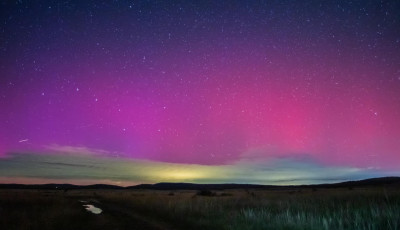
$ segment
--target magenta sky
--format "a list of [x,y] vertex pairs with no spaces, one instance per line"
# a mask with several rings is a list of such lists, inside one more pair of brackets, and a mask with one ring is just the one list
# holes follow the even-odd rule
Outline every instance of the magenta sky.
[[62,3],[55,1],[42,1],[38,4],[26,1],[1,5],[0,88],[0,156],[6,156],[14,152],[49,153],[52,146],[65,146],[100,150],[110,158],[123,157],[161,162],[208,165],[230,165],[255,152],[258,157],[290,158],[307,156],[325,166],[350,167],[384,170],[399,170],[400,159],[400,3],[396,1],[334,1],[330,2],[310,1],[187,1],[117,1],[110,3],[95,1],[73,1]]

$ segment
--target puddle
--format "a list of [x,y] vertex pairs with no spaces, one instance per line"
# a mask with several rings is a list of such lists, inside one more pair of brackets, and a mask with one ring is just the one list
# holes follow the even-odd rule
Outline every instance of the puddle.
[[102,210],[101,209],[94,206],[95,205],[86,204],[82,206],[85,207],[86,210],[94,214],[98,214],[102,213]]

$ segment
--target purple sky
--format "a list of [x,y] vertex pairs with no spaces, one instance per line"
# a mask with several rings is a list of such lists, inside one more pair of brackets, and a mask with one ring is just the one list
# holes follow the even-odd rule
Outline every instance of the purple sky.
[[[251,181],[256,166],[254,159],[261,159],[275,169],[283,168],[279,162],[290,162],[292,169],[311,162],[321,168],[377,170],[375,175],[385,175],[400,169],[400,4],[396,1],[204,1],[75,1],[21,1],[0,3],[0,147],[1,167],[11,167],[10,158],[16,158],[19,154],[39,157],[73,153],[79,161],[79,155],[111,160],[123,159],[172,165],[169,170],[190,165],[205,166],[204,171],[240,164],[244,171],[249,170],[240,180],[230,177],[220,181]],[[7,178],[24,177],[24,169],[15,166],[15,172]],[[148,169],[144,168],[136,180],[141,181]],[[201,182],[213,181],[213,175],[207,175]],[[194,181],[189,175],[181,180]],[[46,179],[45,173],[36,177]],[[354,178],[346,174],[342,178]],[[361,173],[358,177],[370,175]],[[250,164],[241,164],[252,160]]]

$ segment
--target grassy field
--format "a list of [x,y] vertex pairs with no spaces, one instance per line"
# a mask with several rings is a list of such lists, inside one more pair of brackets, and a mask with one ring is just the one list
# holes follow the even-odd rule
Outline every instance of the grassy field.
[[[186,191],[123,190],[72,190],[68,191],[48,190],[0,190],[0,223],[1,229],[137,229],[143,230],[172,229],[189,229],[193,230],[220,229],[232,230],[285,229],[323,230],[324,229],[339,230],[343,229],[394,230],[400,229],[400,190],[383,188],[298,189],[286,190],[229,190],[208,192]],[[97,215],[87,212],[82,206],[82,199],[102,209],[103,213]]]

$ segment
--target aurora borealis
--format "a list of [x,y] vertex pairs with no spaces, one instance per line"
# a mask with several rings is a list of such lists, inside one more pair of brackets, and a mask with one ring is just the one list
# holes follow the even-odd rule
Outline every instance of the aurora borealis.
[[[2,1],[0,8],[0,181],[44,181],[52,179],[74,181],[94,181],[156,182],[168,180],[190,182],[280,183],[285,180],[294,183],[320,182],[386,175],[400,175],[400,1],[393,1],[182,1],[47,1],[21,1]],[[160,177],[169,173],[174,174],[170,177]]]

